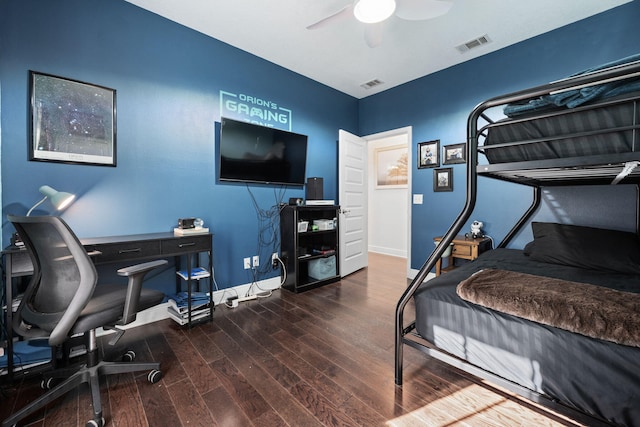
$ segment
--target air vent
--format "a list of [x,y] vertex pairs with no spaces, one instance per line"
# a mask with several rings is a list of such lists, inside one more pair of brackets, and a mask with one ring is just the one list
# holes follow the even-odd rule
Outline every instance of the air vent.
[[383,84],[384,82],[378,79],[374,79],[372,80],[367,82],[360,85],[362,88],[366,89],[370,89],[379,85]]
[[484,35],[455,47],[460,53],[464,53],[470,50],[481,46],[492,41],[487,35]]

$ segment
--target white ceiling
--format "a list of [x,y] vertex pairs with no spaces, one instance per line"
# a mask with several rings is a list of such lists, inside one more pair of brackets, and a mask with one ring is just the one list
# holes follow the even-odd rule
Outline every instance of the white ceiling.
[[[631,1],[621,0],[453,0],[453,6],[446,15],[426,21],[409,21],[393,16],[385,22],[383,41],[376,49],[368,47],[364,39],[364,25],[350,15],[317,30],[307,30],[306,27],[340,10],[353,0],[126,0],[131,3],[336,89],[357,98],[362,98],[549,31]],[[455,47],[486,34],[492,42],[461,54]],[[361,85],[374,79],[381,80],[384,84],[365,90]]]

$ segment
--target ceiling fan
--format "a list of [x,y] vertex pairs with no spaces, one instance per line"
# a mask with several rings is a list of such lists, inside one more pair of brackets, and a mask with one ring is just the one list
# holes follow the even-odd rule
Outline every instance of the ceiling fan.
[[428,20],[446,14],[453,4],[453,0],[355,0],[340,10],[307,27],[310,30],[320,29],[344,18],[354,17],[359,21],[367,24],[365,28],[365,40],[368,46],[374,48],[382,43],[382,23],[393,15],[405,20]]

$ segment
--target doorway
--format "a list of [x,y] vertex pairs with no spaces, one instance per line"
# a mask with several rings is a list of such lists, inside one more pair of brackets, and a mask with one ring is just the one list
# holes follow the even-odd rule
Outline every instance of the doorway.
[[[367,141],[369,170],[371,171],[368,178],[368,247],[370,252],[406,258],[407,278],[410,274],[411,222],[411,188],[412,170],[411,127],[406,127],[363,137]],[[389,166],[385,164],[385,158],[397,158],[399,153],[403,152],[398,149],[403,147],[407,157],[400,162],[405,169],[402,176],[406,176],[406,182],[390,180],[384,184],[377,175],[386,173]]]
[[[367,266],[367,253],[371,251],[406,258],[407,277],[410,277],[411,237],[411,201],[412,127],[406,127],[362,137],[358,137],[341,130],[339,157],[339,198],[341,206],[341,251],[340,265],[343,276]],[[382,184],[376,175],[377,169],[398,163],[388,158],[398,158],[397,147],[406,147],[406,158],[405,162],[406,182],[403,186],[396,182]],[[373,238],[373,245],[369,245],[369,235]],[[350,176],[363,178],[349,180]],[[357,164],[349,166],[354,160]],[[355,161],[362,158],[363,162]],[[373,222],[368,221],[370,216]],[[374,202],[370,203],[370,197]]]

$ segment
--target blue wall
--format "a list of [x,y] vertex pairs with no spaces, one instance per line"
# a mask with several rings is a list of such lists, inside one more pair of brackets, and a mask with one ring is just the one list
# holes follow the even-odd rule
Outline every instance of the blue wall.
[[[302,196],[304,189],[220,184],[215,180],[215,123],[221,118],[219,91],[245,94],[277,103],[293,111],[291,131],[309,135],[307,176],[324,176],[326,197],[337,199],[336,141],[339,128],[364,136],[405,126],[413,126],[413,150],[419,142],[439,139],[443,145],[465,142],[467,114],[481,101],[493,96],[554,80],[588,67],[639,52],[640,0],[367,98],[360,101],[218,41],[164,19],[121,0],[106,1],[62,0],[53,2],[33,0],[0,0],[0,44],[2,243],[4,247],[13,229],[4,219],[8,213],[22,214],[39,199],[38,187],[44,183],[80,196],[62,215],[81,237],[171,230],[180,216],[201,216],[214,233],[216,278],[222,289],[252,280],[242,266],[242,258],[256,253],[260,223],[252,196],[261,212],[283,199]],[[27,161],[28,115],[28,69],[107,86],[117,90],[117,168]],[[414,159],[412,192],[425,194],[425,203],[412,206],[412,268],[418,268],[433,249],[432,238],[446,230],[465,202],[465,165],[454,165],[454,192],[433,193],[432,169],[417,169]],[[529,203],[531,190],[514,185],[481,179],[477,208],[472,218],[485,221],[485,231],[499,240]],[[44,204],[38,214],[51,213],[51,205]]]
[[[559,79],[586,68],[640,52],[640,32],[637,27],[640,20],[640,2],[637,0],[612,10],[419,79],[360,101],[360,133],[366,135],[409,125],[413,126],[413,146],[416,151],[419,142],[439,139],[442,146],[466,141],[466,123],[468,115],[477,104],[492,97]],[[445,233],[463,206],[466,195],[465,165],[454,165],[454,192],[433,193],[433,169],[417,169],[417,155],[413,155],[413,193],[424,194],[424,204],[412,206],[412,268],[419,268],[433,249],[432,238]],[[526,187],[480,178],[478,201],[471,220],[482,220],[485,225],[484,231],[499,242],[530,204],[532,191]],[[522,237],[518,243],[521,247],[527,239]]]
[[[221,117],[219,94],[221,90],[271,101],[292,110],[292,131],[309,136],[307,176],[324,176],[326,198],[335,198],[337,170],[336,141],[339,128],[357,132],[357,100],[302,76],[122,1],[84,1],[0,0],[0,61],[2,153],[2,243],[5,247],[14,228],[6,220],[6,213],[23,214],[40,198],[39,187],[44,184],[79,195],[77,201],[61,215],[81,237],[118,235],[172,230],[180,217],[201,217],[214,233],[216,279],[221,288],[251,282],[250,274],[243,269],[242,258],[257,254],[259,219],[252,197],[260,211],[268,210],[279,201],[305,195],[302,187],[287,188],[253,185],[249,187],[216,182],[215,157],[215,124]],[[117,167],[27,161],[29,69],[113,88],[117,90]],[[269,263],[272,251],[269,247],[263,255],[262,265]],[[52,213],[52,207],[47,202],[37,214]],[[275,272],[270,270],[262,278],[273,276]]]

